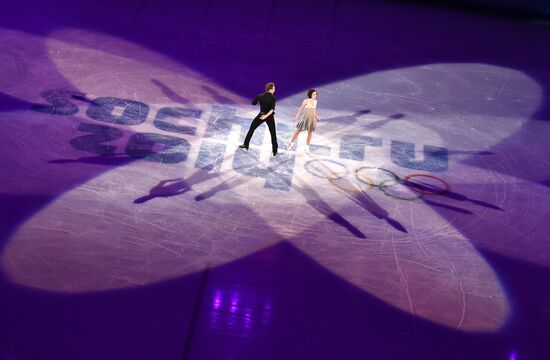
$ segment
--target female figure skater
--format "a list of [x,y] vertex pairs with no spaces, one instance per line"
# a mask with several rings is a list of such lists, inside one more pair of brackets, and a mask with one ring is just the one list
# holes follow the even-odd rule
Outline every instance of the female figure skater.
[[318,117],[316,112],[317,98],[317,91],[314,89],[310,89],[307,93],[308,98],[303,101],[295,116],[292,120],[293,123],[296,119],[297,120],[302,110],[305,110],[302,119],[297,123],[297,128],[289,145],[287,149],[290,151],[294,143],[297,139],[300,133],[300,132],[308,130],[308,134],[306,144],[305,152],[309,154],[310,151],[309,146],[311,141],[312,135],[316,127],[318,121],[321,121]]

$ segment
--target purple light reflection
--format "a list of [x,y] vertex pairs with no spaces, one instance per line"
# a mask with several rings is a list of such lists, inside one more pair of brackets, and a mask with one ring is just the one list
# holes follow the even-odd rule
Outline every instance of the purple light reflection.
[[230,309],[232,313],[236,313],[238,311],[239,297],[238,293],[232,293],[231,296],[231,305]]
[[222,297],[220,292],[218,291],[215,292],[215,297],[213,302],[213,306],[215,310],[219,310],[222,305]]
[[244,337],[246,337],[256,328],[261,324],[264,326],[269,323],[271,316],[271,311],[272,307],[270,299],[256,294],[251,294],[247,293],[242,290],[225,290],[218,289],[213,292],[212,305],[211,309],[208,314],[209,322],[214,327],[222,327],[226,326],[236,329],[241,329]]

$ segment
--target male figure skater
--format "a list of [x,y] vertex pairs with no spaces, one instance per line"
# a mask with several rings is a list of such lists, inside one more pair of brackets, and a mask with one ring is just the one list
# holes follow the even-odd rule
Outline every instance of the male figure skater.
[[252,102],[253,105],[260,103],[260,112],[254,119],[251,124],[243,144],[239,146],[239,148],[248,150],[250,141],[255,130],[264,121],[266,122],[270,132],[272,145],[273,156],[277,155],[278,146],[277,142],[275,120],[274,116],[275,112],[275,106],[276,100],[273,94],[275,91],[275,84],[271,82],[265,85],[265,92],[256,96]]

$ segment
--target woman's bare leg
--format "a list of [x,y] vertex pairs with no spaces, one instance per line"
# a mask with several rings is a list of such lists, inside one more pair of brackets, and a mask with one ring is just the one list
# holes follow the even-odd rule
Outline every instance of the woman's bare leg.
[[296,140],[298,137],[300,133],[300,129],[297,129],[295,132],[291,141],[292,142],[296,141]]
[[301,130],[297,129],[294,134],[289,144],[288,145],[287,150],[290,151],[292,147],[294,142],[295,142],[299,135],[300,131]]
[[306,144],[308,145],[310,144],[313,132],[314,131],[308,131],[307,141]]

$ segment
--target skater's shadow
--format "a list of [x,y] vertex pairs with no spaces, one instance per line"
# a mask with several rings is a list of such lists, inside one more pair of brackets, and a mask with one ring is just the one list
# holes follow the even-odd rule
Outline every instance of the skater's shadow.
[[327,118],[323,118],[322,121],[324,123],[330,123],[332,122],[344,125],[349,125],[354,123],[361,116],[370,113],[371,110],[365,109],[366,110],[361,110],[354,113],[348,115],[344,115]]
[[125,154],[104,154],[95,156],[78,158],[79,159],[58,159],[47,161],[50,163],[58,164],[77,163],[83,163],[100,165],[109,166],[120,166],[125,165],[137,159],[130,157]]
[[422,201],[426,204],[433,207],[438,207],[454,211],[459,213],[471,215],[473,212],[467,209],[465,209],[458,207],[431,200],[422,197]]
[[395,114],[391,115],[384,119],[374,121],[367,124],[361,126],[361,128],[365,129],[366,130],[374,130],[378,128],[380,128],[384,126],[388,123],[394,120],[398,120],[404,118],[405,116],[404,114],[398,113],[399,114]]
[[236,175],[228,179],[215,186],[209,190],[202,193],[196,196],[195,197],[195,201],[202,201],[212,197],[218,193],[222,191],[229,190],[247,182],[252,178]]
[[[454,192],[449,189],[439,187],[431,184],[416,180],[417,181],[404,180],[403,184],[409,187],[415,191],[425,195],[438,195],[444,198],[448,198],[457,201],[469,202],[476,205],[496,210],[502,211],[504,210],[500,207],[482,200],[474,199],[458,193]],[[428,204],[433,206],[437,206],[465,213],[471,213],[470,211],[427,199],[423,195],[423,201]]]
[[[377,204],[367,193],[351,183],[351,182],[345,179],[340,179],[339,190],[346,195],[345,196],[377,218],[385,221],[394,228],[399,231],[404,233],[408,233],[405,227],[399,222],[391,217],[388,211],[387,211]],[[346,191],[342,189],[349,189]]]
[[80,93],[78,94],[72,94],[71,97],[72,98],[79,101],[91,104],[94,103],[93,99],[88,98],[85,94]]
[[194,185],[218,177],[219,173],[210,172],[200,169],[186,179],[180,178],[163,180],[149,190],[149,194],[134,200],[134,203],[141,204],[159,197],[170,197],[183,194],[191,190]]
[[294,185],[293,188],[301,194],[305,199],[307,204],[315,210],[329,219],[335,223],[347,229],[351,233],[358,238],[366,239],[365,234],[334,210],[331,207],[326,201],[322,199],[318,193],[311,187],[309,185],[303,184],[302,186]]
[[209,93],[213,99],[217,104],[224,104],[235,105],[236,103],[232,100],[220,94],[214,89],[205,85],[201,85],[202,89]]
[[151,82],[157,86],[162,92],[162,93],[172,101],[181,104],[189,104],[190,100],[184,97],[183,97],[177,93],[168,86],[159,80],[157,79],[151,79]]
[[30,102],[17,98],[2,92],[0,92],[0,112],[5,112],[21,110],[31,110],[34,104]]
[[484,151],[466,150],[447,150],[447,153],[450,155],[458,155],[462,154],[473,155],[492,155],[495,153],[488,151]]

